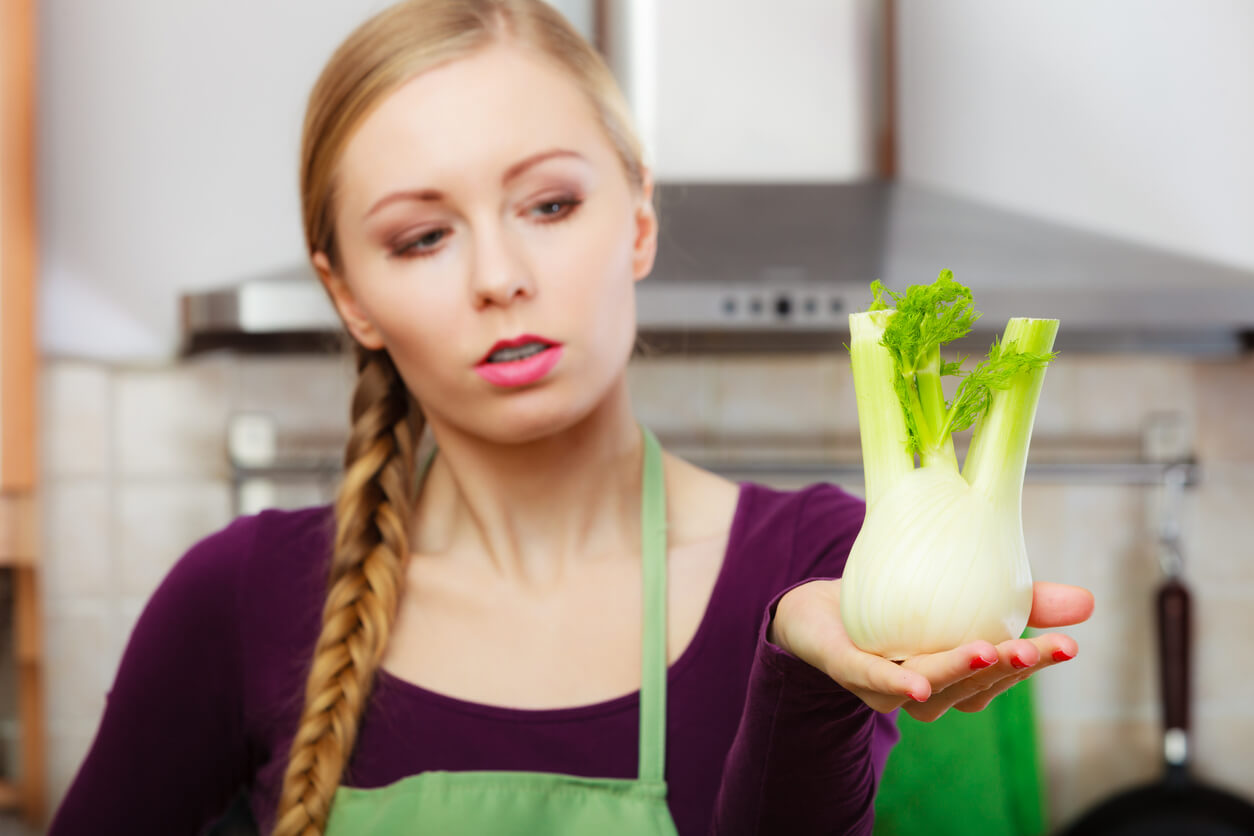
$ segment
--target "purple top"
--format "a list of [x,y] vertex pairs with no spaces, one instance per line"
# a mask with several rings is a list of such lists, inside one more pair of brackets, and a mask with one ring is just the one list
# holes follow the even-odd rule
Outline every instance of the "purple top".
[[[173,567],[142,612],[125,651],[96,737],[51,825],[49,834],[195,834],[219,816],[242,786],[248,788],[255,820],[268,833],[304,694],[305,671],[319,627],[334,521],[329,505],[291,511],[270,510],[241,518],[197,543]],[[766,627],[781,594],[806,579],[839,577],[864,515],[862,501],[825,482],[792,492],[744,481],[720,573],[694,639],[669,669],[666,762],[669,807],[681,836],[716,834],[867,834],[871,831],[873,797],[889,748],[898,739],[893,716],[877,714],[818,670],[765,641]],[[376,788],[424,770],[519,770],[634,779],[637,773],[639,692],[575,709],[521,710],[476,704],[435,693],[380,670],[343,784]]]

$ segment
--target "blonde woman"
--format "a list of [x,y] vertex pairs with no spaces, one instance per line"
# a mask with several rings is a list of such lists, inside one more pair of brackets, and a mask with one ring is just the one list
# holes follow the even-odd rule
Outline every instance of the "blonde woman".
[[[244,516],[195,545],[170,572],[143,612],[124,654],[97,737],[50,830],[52,834],[197,834],[243,789],[261,833],[289,836],[316,834],[818,834],[869,833],[876,782],[895,735],[892,712],[901,707],[926,720],[953,708],[975,711],[1026,674],[1075,655],[1076,642],[1057,632],[995,646],[983,641],[898,665],[855,650],[840,629],[837,580],[864,513],[860,501],[827,483],[792,492],[725,480],[665,452],[633,416],[624,375],[636,336],[634,286],[651,272],[658,232],[647,171],[622,98],[598,54],[540,0],[412,0],[383,11],[354,32],[329,61],[308,102],[300,174],[309,257],[353,340],[359,372],[342,484],[335,505]],[[1087,618],[1092,597],[1077,588],[1039,585],[1032,623],[1049,628]],[[418,461],[416,440],[429,429],[436,452]]]

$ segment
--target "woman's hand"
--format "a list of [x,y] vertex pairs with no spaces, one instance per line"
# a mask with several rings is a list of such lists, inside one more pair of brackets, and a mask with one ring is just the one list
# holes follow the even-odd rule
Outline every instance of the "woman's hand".
[[[840,580],[808,582],[791,590],[779,601],[768,637],[775,644],[824,672],[876,711],[887,712],[903,706],[912,717],[930,723],[952,708],[971,713],[985,708],[993,698],[1038,670],[1075,657],[1077,642],[1062,633],[1049,633],[1028,639],[1011,639],[995,646],[987,641],[976,641],[948,651],[922,655],[896,663],[858,649],[846,635],[840,615]],[[1090,616],[1094,603],[1092,594],[1081,587],[1039,582],[1035,584],[1029,627],[1050,628],[1080,623]]]

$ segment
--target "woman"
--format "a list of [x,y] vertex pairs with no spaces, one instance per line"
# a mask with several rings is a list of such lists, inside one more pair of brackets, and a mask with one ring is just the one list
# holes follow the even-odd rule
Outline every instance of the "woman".
[[[624,373],[635,341],[634,285],[651,270],[658,233],[649,177],[624,103],[602,61],[563,19],[538,0],[414,0],[386,10],[360,27],[332,58],[311,95],[303,142],[301,186],[310,259],[355,343],[359,371],[343,482],[335,505],[240,518],[186,553],[151,599],[128,645],[96,740],[50,832],[195,833],[244,786],[261,831],[274,834],[455,833],[559,834],[866,833],[898,706],[927,720],[952,707],[975,711],[1026,674],[1076,654],[1076,642],[1063,635],[970,645],[896,664],[853,649],[840,626],[837,579],[862,519],[862,503],[827,483],[792,492],[725,480],[665,453],[632,415]],[[1032,623],[1046,627],[1083,620],[1092,604],[1083,589],[1039,585]],[[437,452],[419,463],[415,443],[429,426]]]

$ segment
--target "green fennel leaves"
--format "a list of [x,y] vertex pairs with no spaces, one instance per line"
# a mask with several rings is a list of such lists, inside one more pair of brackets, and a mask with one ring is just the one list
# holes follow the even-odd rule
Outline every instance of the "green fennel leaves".
[[[1004,389],[1019,373],[1046,365],[1056,357],[1056,353],[1020,351],[1014,342],[994,342],[987,359],[968,372],[962,370],[966,357],[943,363],[939,348],[966,335],[981,315],[974,308],[971,290],[955,281],[951,270],[942,270],[931,285],[911,285],[904,294],[889,290],[878,280],[871,284],[874,300],[869,310],[895,310],[881,341],[892,357],[896,374],[893,386],[903,407],[911,451],[926,455],[943,454],[951,445],[950,435],[971,427],[988,409],[991,389]],[[962,378],[951,402],[945,399],[940,378],[952,376]]]

